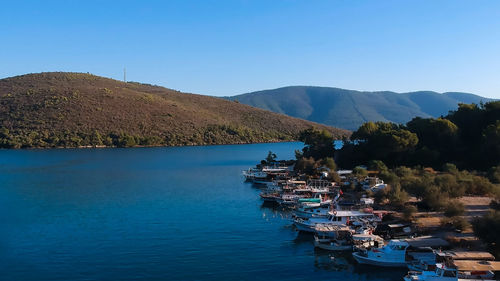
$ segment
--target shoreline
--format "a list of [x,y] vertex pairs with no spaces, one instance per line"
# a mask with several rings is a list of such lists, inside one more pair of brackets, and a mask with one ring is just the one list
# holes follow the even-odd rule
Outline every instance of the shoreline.
[[121,149],[126,148],[151,148],[166,147],[164,148],[171,147],[186,147],[207,146],[211,146],[234,145],[242,145],[261,144],[284,143],[301,142],[298,140],[288,140],[284,141],[273,141],[251,142],[225,143],[217,144],[195,144],[173,145],[146,145],[124,146],[108,146],[104,145],[90,146],[80,146],[74,147],[70,146],[42,147],[35,147],[13,148],[0,148],[0,151],[5,150],[52,150],[75,149],[106,149],[117,148]]

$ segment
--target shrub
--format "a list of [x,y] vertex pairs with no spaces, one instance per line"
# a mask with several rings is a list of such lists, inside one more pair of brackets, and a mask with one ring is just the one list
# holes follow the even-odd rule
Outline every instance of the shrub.
[[352,174],[358,178],[359,179],[365,178],[368,174],[367,170],[361,167],[358,166],[354,168]]
[[500,166],[495,166],[497,167],[492,167],[488,172],[488,177],[491,182],[496,184],[500,183]]
[[388,168],[382,161],[378,160],[371,160],[368,164],[368,168],[371,170],[379,171],[380,172],[387,171],[388,169]]
[[459,216],[455,216],[453,217],[446,217],[441,220],[441,225],[445,227],[453,227],[453,228],[458,230],[463,231],[470,227],[470,223],[464,218]]
[[437,211],[442,209],[447,201],[448,201],[448,194],[441,192],[439,188],[437,186],[433,185],[429,185],[425,187],[425,191],[422,200],[423,205],[432,210],[433,210]]
[[454,175],[450,174],[443,174],[445,175],[440,175],[436,176],[434,180],[435,184],[439,187],[440,191],[448,193],[451,197],[460,197],[464,195],[465,193],[465,187],[461,184],[458,183],[456,178]]
[[323,165],[331,170],[331,172],[333,172],[335,171],[337,167],[335,162],[333,158],[329,157],[327,157],[321,161],[322,165]]
[[472,225],[475,235],[488,245],[498,259],[500,256],[500,235],[498,235],[500,228],[500,211],[491,211],[490,213],[483,217],[473,220]]
[[457,173],[458,171],[458,170],[455,164],[450,163],[446,163],[445,165],[444,163],[443,170],[444,172],[453,173]]
[[449,199],[448,204],[445,208],[444,213],[445,216],[450,217],[461,216],[464,214],[465,210],[464,205],[460,202],[456,200],[450,200]]
[[409,221],[413,218],[415,214],[418,210],[416,206],[412,205],[406,205],[403,210],[403,218],[408,221]]
[[400,184],[397,184],[392,186],[388,192],[388,198],[391,204],[395,207],[400,208],[408,201],[409,197],[408,193],[406,191],[402,190]]

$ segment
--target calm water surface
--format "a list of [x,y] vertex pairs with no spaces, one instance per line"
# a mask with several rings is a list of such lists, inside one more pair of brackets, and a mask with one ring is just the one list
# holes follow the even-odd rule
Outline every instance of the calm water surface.
[[30,150],[0,150],[0,280],[330,280],[402,280],[405,270],[388,270],[356,265],[349,255],[337,255],[313,249],[312,236],[298,234],[291,225],[290,214],[283,210],[263,205],[258,195],[260,191],[242,180],[241,171],[256,164],[271,150],[281,159],[294,158],[294,150],[303,147],[300,143],[268,144],[161,148]]

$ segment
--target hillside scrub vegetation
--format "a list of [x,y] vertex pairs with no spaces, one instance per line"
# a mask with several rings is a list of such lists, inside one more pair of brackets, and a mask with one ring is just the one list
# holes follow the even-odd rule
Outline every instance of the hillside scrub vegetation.
[[131,82],[123,82],[89,74],[57,72],[22,75],[0,80],[0,148],[60,147],[111,146],[129,147],[134,146],[228,144],[285,141],[297,140],[301,131],[314,127],[327,131],[336,137],[348,136],[349,132],[259,109],[219,98],[185,93],[156,86]]

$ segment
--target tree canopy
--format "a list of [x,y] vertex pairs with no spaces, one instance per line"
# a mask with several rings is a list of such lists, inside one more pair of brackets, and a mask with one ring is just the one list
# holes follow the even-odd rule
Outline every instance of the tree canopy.
[[500,166],[500,100],[479,105],[471,104],[460,104],[456,111],[452,111],[446,116],[439,118],[414,118],[405,125],[381,122],[367,122],[351,135],[351,142],[345,144],[339,154],[338,163],[343,167],[353,167],[362,163],[367,163],[371,160],[381,160],[390,167],[396,167],[402,165],[411,166],[420,165],[441,168],[446,163],[452,163],[463,169],[471,169],[486,170],[494,166]]

